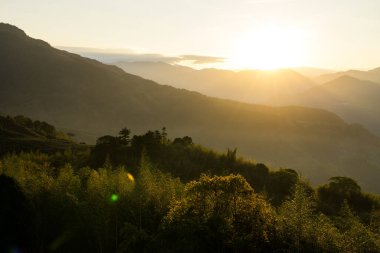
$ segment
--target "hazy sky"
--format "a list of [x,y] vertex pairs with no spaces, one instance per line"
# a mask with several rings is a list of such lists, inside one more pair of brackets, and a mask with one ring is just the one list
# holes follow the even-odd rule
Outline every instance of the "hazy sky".
[[119,49],[130,49],[139,53],[157,53],[169,56],[186,55],[202,55],[228,58],[225,66],[246,67],[280,67],[288,65],[303,65],[339,69],[380,67],[380,0],[140,0],[136,1],[122,0],[66,0],[62,1],[50,0],[0,0],[0,21],[13,24],[24,30],[30,36],[42,39],[55,46],[68,46]]

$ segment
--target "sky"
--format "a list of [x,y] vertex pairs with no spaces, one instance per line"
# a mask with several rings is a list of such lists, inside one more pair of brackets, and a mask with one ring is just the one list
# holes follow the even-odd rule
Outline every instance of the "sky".
[[141,0],[137,1],[123,0],[67,0],[63,1],[41,0],[0,0],[0,22],[10,23],[25,31],[29,36],[47,41],[53,46],[94,48],[105,49],[109,52],[124,52],[136,54],[152,54],[170,57],[193,56],[212,57],[209,62],[193,60],[185,57],[183,61],[189,61],[195,64],[209,64],[226,68],[260,68],[267,69],[283,67],[306,66],[340,70],[347,69],[368,69],[380,66],[380,0]]

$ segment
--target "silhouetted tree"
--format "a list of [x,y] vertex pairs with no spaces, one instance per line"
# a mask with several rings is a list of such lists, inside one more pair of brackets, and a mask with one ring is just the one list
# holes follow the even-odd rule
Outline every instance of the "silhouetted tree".
[[376,206],[377,201],[369,195],[362,193],[360,187],[355,180],[345,177],[333,177],[329,179],[329,183],[325,185],[320,186],[317,191],[319,200],[319,206],[320,210],[327,214],[332,215],[336,215],[341,208],[343,203],[346,201],[348,205],[364,219],[366,219],[369,223],[369,217],[371,212]]
[[174,145],[179,145],[188,146],[193,145],[193,142],[191,137],[187,136],[180,138],[175,138],[173,142]]
[[33,214],[31,206],[19,186],[14,179],[4,175],[0,175],[0,252],[32,252],[34,249],[34,243],[35,239],[33,236],[34,232]]
[[122,142],[122,144],[127,145],[130,143],[130,137],[131,131],[129,129],[125,128],[124,128],[120,130],[119,135]]
[[268,194],[269,199],[274,205],[278,205],[291,196],[293,192],[295,186],[298,180],[298,176],[297,172],[291,169],[281,169],[279,170],[270,172],[266,186],[266,190]]

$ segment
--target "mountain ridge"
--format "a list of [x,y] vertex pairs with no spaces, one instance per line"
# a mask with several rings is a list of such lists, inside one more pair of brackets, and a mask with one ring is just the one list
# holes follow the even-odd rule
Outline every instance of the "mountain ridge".
[[365,80],[373,82],[378,83],[380,84],[380,67],[366,71],[356,70],[349,70],[341,72],[332,73],[321,75],[317,77],[314,78],[315,81],[321,84],[331,81],[345,75],[353,77],[358,79]]
[[210,96],[240,101],[250,103],[261,103],[276,94],[282,92],[286,94],[294,94],[305,90],[317,84],[292,69],[284,69],[273,71],[251,70],[243,70],[237,71],[209,68],[198,70],[187,67],[160,62],[116,62],[115,64],[127,72],[141,76],[159,83],[168,84],[177,88],[183,88],[190,90],[197,91]]

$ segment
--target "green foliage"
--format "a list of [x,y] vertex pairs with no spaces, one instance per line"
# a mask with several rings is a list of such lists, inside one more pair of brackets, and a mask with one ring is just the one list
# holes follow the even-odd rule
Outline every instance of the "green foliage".
[[181,182],[180,182],[179,178],[172,178],[169,173],[164,173],[154,168],[149,162],[146,157],[143,157],[143,161],[141,165],[141,169],[139,171],[138,184],[143,190],[143,194],[144,201],[152,202],[155,206],[155,209],[160,211],[165,214],[170,202],[174,199],[179,197],[183,191]]
[[[97,170],[86,168],[76,170],[68,164],[60,168],[52,167],[49,163],[49,155],[37,154],[23,154],[19,156],[11,155],[5,157],[1,163],[2,173],[10,176],[16,180],[32,204],[35,217],[35,226],[34,231],[36,238],[36,247],[44,251],[48,250],[63,252],[81,252],[91,249],[95,251],[115,251],[118,246],[117,242],[119,235],[118,223],[115,219],[116,213],[121,212],[119,203],[112,203],[110,199],[113,194],[117,194],[120,202],[126,201],[133,189],[135,184],[132,176],[123,168],[101,168]],[[98,245],[92,245],[90,241],[97,241]]]
[[[193,145],[191,137],[176,138],[172,141],[166,137],[166,133],[163,129],[162,131],[149,131],[142,135],[134,135],[130,141],[125,141],[119,136],[104,136],[99,138],[95,147],[91,150],[90,163],[92,167],[98,167],[103,165],[108,160],[114,166],[125,165],[130,168],[133,173],[137,174],[136,168],[141,167],[141,159],[144,155],[149,157],[151,163],[161,171],[168,172],[186,182],[196,179],[203,173],[207,173],[215,175],[227,175],[231,173],[237,173],[244,176],[256,191],[261,192],[267,189],[270,197],[275,203],[280,203],[291,194],[291,189],[298,177],[296,172],[289,169],[276,172],[269,172],[269,168],[262,164],[257,164],[244,160],[237,156],[237,149],[227,149],[226,153],[218,153],[198,145]],[[126,128],[120,131],[126,131],[129,137],[130,131]]]
[[317,213],[315,208],[316,204],[314,193],[309,191],[309,188],[305,184],[300,182],[295,185],[295,188],[293,198],[284,202],[280,207],[278,213],[278,232],[282,240],[283,247],[288,249],[291,252],[342,252],[343,247],[341,235],[331,222],[325,215]]
[[128,201],[129,205],[125,208],[129,215],[127,220],[122,227],[122,241],[118,251],[123,252],[147,252],[158,251],[159,243],[159,229],[162,219],[168,211],[170,202],[181,197],[183,190],[183,186],[178,178],[173,178],[170,174],[162,172],[152,167],[147,157],[143,156],[139,173],[136,179],[136,185]]
[[183,198],[173,202],[170,210],[165,218],[164,228],[175,248],[168,247],[174,252],[226,252],[231,251],[235,252],[262,251],[269,247],[274,225],[274,214],[272,208],[260,197],[256,194],[244,178],[238,175],[231,175],[222,177],[218,176],[210,177],[203,174],[199,180],[188,183],[185,188],[185,193]]
[[338,216],[332,217],[335,224],[341,232],[343,237],[344,252],[380,252],[380,239],[379,234],[374,233],[371,229],[360,221],[360,218],[353,214],[347,202],[348,201],[344,201],[340,210],[339,211]]

